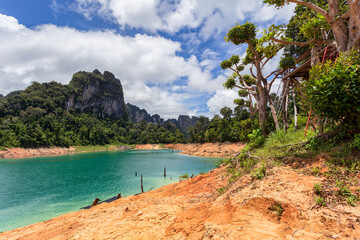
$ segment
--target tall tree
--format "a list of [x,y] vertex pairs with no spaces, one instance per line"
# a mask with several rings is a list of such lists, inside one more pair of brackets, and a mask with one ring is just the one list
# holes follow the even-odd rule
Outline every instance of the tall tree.
[[334,42],[330,42],[324,34],[321,38],[315,38],[311,39],[306,42],[297,42],[286,39],[278,39],[272,36],[272,40],[285,44],[293,44],[301,46],[317,43],[323,43],[335,46],[339,52],[342,52],[350,50],[355,47],[356,48],[360,48],[360,0],[327,0],[324,7],[324,1],[310,0],[264,0],[264,3],[268,3],[269,5],[273,5],[279,8],[290,3],[295,3],[306,7],[314,11],[319,15],[318,19],[322,20],[329,25],[334,37]]
[[[247,48],[245,57],[240,63],[240,58],[238,55],[234,55],[228,60],[223,61],[220,66],[224,69],[229,69],[233,71],[233,75],[229,76],[227,81],[224,86],[231,89],[235,87],[248,91],[248,93],[252,95],[258,104],[259,112],[259,119],[260,125],[264,134],[267,132],[265,125],[268,117],[267,110],[268,104],[270,107],[272,116],[277,130],[279,130],[279,126],[274,106],[269,94],[273,83],[281,73],[280,69],[274,71],[265,76],[264,76],[263,71],[265,66],[276,54],[282,47],[282,45],[269,42],[262,41],[256,37],[256,26],[252,23],[246,22],[245,24],[232,27],[227,34],[225,40],[236,45],[247,44],[248,48]],[[241,74],[241,73],[246,65],[250,65],[251,76]],[[255,73],[253,70],[255,67]]]

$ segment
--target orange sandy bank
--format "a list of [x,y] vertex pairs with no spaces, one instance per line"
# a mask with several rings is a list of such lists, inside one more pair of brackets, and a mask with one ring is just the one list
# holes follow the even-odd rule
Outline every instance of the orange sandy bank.
[[[103,203],[88,210],[84,210],[63,215],[50,220],[0,234],[0,239],[8,240],[15,239],[150,239],[282,239],[360,239],[360,207],[350,207],[345,205],[317,208],[314,203],[313,183],[322,179],[300,174],[288,167],[278,167],[271,169],[265,178],[260,181],[252,181],[250,176],[246,175],[235,182],[220,197],[217,190],[227,184],[226,170],[224,166],[218,169],[213,170],[208,174],[198,176],[188,180],[165,186],[159,189],[135,196],[131,196],[117,200],[111,203]],[[275,202],[280,203],[284,211],[280,217],[270,208]]]
[[52,148],[27,148],[29,149],[21,148],[10,148],[4,151],[0,151],[0,158],[23,158],[39,156],[40,156],[62,155],[74,152],[75,150],[76,149],[72,148],[50,147]]
[[[231,157],[238,153],[245,145],[242,143],[189,143],[185,144],[167,144],[163,146],[165,148],[177,150],[182,150],[181,154],[204,157]],[[144,145],[136,145],[135,149],[161,149],[163,147],[158,144],[148,144]]]

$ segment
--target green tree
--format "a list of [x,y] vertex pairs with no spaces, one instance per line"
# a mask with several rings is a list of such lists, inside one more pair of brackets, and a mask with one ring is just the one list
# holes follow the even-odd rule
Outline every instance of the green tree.
[[[225,82],[224,87],[232,89],[232,88],[236,87],[242,90],[245,90],[254,97],[258,105],[259,111],[259,120],[263,133],[266,135],[267,131],[265,123],[268,117],[267,110],[268,104],[270,107],[272,116],[276,126],[276,129],[279,130],[278,122],[275,109],[272,101],[269,95],[272,85],[280,74],[282,70],[276,70],[264,76],[263,72],[264,66],[271,60],[283,46],[269,42],[261,41],[256,36],[256,27],[253,23],[246,22],[245,24],[232,27],[227,34],[226,41],[231,42],[236,45],[247,44],[246,56],[241,63],[238,55],[234,55],[220,64],[223,69],[229,69],[233,71],[233,75],[229,76],[227,81]],[[241,74],[241,73],[246,65],[250,65],[251,76]],[[255,73],[252,71],[255,67]],[[270,82],[269,79],[273,79]]]
[[[289,44],[302,46],[312,44],[318,43],[335,46],[339,52],[348,51],[355,47],[356,48],[360,47],[360,7],[359,0],[328,0],[325,6],[324,1],[304,0],[265,0],[264,3],[268,3],[269,5],[273,5],[279,8],[289,3],[293,3],[307,7],[318,14],[316,18],[308,19],[308,23],[303,25],[303,31],[309,40],[306,42],[296,42],[289,39],[278,39],[276,35],[271,36],[272,40],[284,44]],[[318,34],[314,31],[319,27],[326,27],[324,24],[329,26],[332,32],[335,42],[333,43],[329,41],[328,35]]]

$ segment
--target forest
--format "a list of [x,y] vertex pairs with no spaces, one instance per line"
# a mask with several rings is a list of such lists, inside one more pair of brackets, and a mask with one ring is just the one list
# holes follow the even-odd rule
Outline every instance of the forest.
[[[231,72],[224,84],[224,88],[238,90],[239,99],[234,99],[235,109],[225,107],[211,119],[201,115],[195,125],[183,132],[171,123],[164,125],[144,122],[134,123],[126,119],[102,118],[93,113],[76,111],[66,107],[68,99],[78,90],[76,85],[64,85],[54,82],[40,84],[36,82],[23,91],[13,92],[0,99],[0,146],[5,147],[73,146],[82,145],[166,143],[203,142],[247,142],[252,134],[260,131],[264,137],[272,132],[305,126],[307,121],[320,137],[326,139],[334,137],[353,139],[360,142],[360,8],[359,1],[277,0],[265,0],[264,3],[280,8],[289,3],[295,3],[296,7],[293,15],[288,24],[272,25],[261,32],[252,22],[234,25],[224,38],[227,43],[247,47],[245,57],[241,58],[237,53],[220,63],[221,68]],[[279,54],[283,54],[276,69],[265,73],[266,66]],[[277,90],[273,86],[276,81],[282,82]]]

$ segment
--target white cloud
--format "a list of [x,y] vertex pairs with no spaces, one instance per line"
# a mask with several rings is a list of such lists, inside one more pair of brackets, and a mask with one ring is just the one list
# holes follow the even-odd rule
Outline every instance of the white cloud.
[[66,27],[59,27],[52,25],[42,25],[32,29],[27,28],[19,24],[15,18],[0,14],[0,73],[0,92],[4,94],[12,90],[23,89],[29,85],[31,81],[46,82],[54,80],[58,82],[66,83],[70,81],[72,73],[82,70],[91,71],[96,68],[101,71],[108,70],[114,73],[123,83],[126,101],[147,109],[151,114],[158,113],[165,117],[175,117],[179,114],[185,114],[190,111],[182,101],[192,97],[188,94],[171,93],[161,86],[185,79],[185,87],[193,90],[212,91],[216,88],[216,82],[208,71],[203,69],[195,56],[186,59],[177,55],[176,52],[181,51],[180,43],[163,38],[138,34],[133,37],[122,36],[112,31],[80,31]]
[[207,106],[209,107],[209,111],[208,115],[211,116],[216,115],[214,114],[219,114],[221,108],[225,106],[230,107],[232,110],[236,105],[233,103],[234,99],[239,98],[236,90],[233,90],[221,89],[217,91],[216,91],[215,95],[207,102]]
[[211,36],[221,34],[225,30],[239,21],[242,22],[246,17],[252,21],[259,23],[270,20],[279,21],[288,20],[291,16],[295,5],[290,5],[278,10],[273,7],[269,7],[263,4],[261,0],[254,1],[232,0],[178,0],[174,2],[167,0],[76,0],[77,4],[73,9],[88,18],[96,14],[107,19],[112,18],[122,27],[128,26],[132,28],[142,28],[148,31],[154,32],[159,30],[171,33],[175,33],[184,28],[191,29],[200,28],[199,35],[205,39]]

